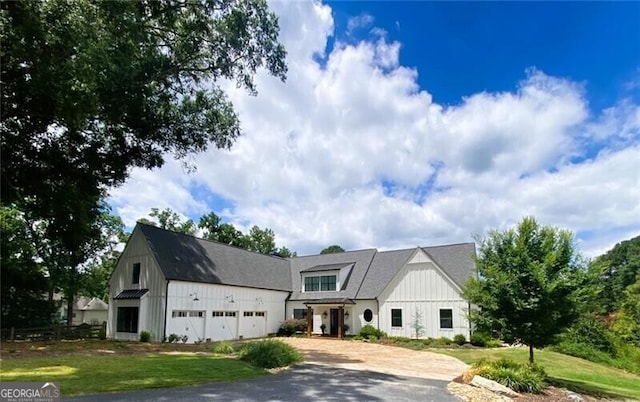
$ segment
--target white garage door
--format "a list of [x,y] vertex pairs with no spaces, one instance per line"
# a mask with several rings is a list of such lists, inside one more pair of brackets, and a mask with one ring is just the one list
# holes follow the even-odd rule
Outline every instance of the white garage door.
[[212,341],[229,340],[238,338],[238,315],[237,311],[213,311],[212,314],[211,320],[209,321],[207,334],[211,337]]
[[262,311],[245,311],[241,320],[241,335],[245,338],[258,338],[267,336],[266,319],[266,312]]

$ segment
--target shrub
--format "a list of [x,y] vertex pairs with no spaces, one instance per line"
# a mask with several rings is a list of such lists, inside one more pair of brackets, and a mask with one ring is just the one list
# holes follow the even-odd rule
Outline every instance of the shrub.
[[98,338],[101,340],[105,340],[106,338],[106,327],[104,326],[102,326],[99,331],[98,334]]
[[282,322],[278,331],[278,336],[290,336],[298,332],[305,332],[307,329],[307,321],[304,319],[290,319]]
[[171,343],[178,342],[179,338],[180,339],[182,338],[178,335],[174,333],[173,333],[171,334],[170,334],[167,340],[168,343]]
[[613,355],[615,354],[614,336],[609,332],[604,324],[592,316],[584,316],[579,319],[568,329],[560,337],[561,343],[579,344],[588,345],[594,349],[603,352]]
[[371,339],[372,336],[376,338],[376,339],[385,338],[387,337],[387,334],[381,330],[376,328],[369,324],[367,324],[361,328],[359,335],[364,338],[367,339]]
[[486,343],[486,345],[484,345],[488,348],[498,348],[503,346],[503,342],[498,339],[489,339]]
[[152,335],[152,333],[151,332],[147,330],[143,330],[140,334],[140,342],[150,342]]
[[488,341],[492,338],[487,334],[480,331],[476,331],[471,335],[470,342],[472,345],[481,347],[485,347]]
[[461,346],[465,344],[466,343],[466,339],[465,335],[461,334],[454,335],[453,342]]
[[473,366],[477,374],[500,383],[517,392],[540,393],[545,387],[546,374],[543,368],[537,365],[521,364],[504,358],[496,361],[492,361],[485,359],[481,359],[475,362]]
[[245,361],[257,367],[266,368],[272,368],[288,366],[294,363],[302,361],[302,357],[300,353],[291,346],[279,340],[270,339],[261,341],[247,343],[241,348],[240,352],[241,360]]
[[437,346],[447,346],[452,344],[453,342],[452,340],[446,337],[441,337],[433,340],[432,345]]
[[217,354],[232,354],[236,351],[235,350],[233,346],[229,341],[224,340],[219,342],[213,347],[213,352]]

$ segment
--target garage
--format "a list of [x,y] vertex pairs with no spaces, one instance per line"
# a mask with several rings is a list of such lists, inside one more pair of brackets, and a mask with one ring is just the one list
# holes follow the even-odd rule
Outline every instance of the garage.
[[208,328],[207,335],[214,341],[236,339],[238,338],[238,311],[213,311],[211,318],[208,323]]
[[267,334],[267,328],[266,311],[244,311],[242,316],[241,327],[241,331],[240,335],[245,339],[252,338],[256,338],[265,337]]

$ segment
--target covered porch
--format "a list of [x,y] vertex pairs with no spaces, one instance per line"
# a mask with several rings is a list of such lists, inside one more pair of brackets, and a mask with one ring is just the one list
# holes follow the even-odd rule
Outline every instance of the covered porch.
[[344,298],[339,298],[335,299],[321,299],[304,302],[307,309],[306,320],[307,318],[307,336],[311,337],[314,332],[314,317],[318,317],[321,325],[317,326],[321,329],[323,336],[333,336],[342,339],[349,328],[352,328],[353,310],[355,303],[352,299]]

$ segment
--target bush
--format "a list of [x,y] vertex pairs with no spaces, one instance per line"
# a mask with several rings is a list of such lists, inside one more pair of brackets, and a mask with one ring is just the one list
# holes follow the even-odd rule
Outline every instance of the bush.
[[232,354],[236,351],[235,350],[233,346],[229,341],[224,340],[219,342],[213,347],[213,352],[217,354]]
[[472,345],[481,347],[485,347],[490,340],[491,340],[491,336],[483,332],[479,331],[476,331],[471,335],[470,342]]
[[434,339],[432,343],[433,346],[447,346],[452,344],[453,342],[450,338],[444,337],[439,337],[441,338]]
[[279,340],[274,340],[270,339],[261,341],[247,343],[241,348],[240,352],[241,360],[245,361],[257,367],[268,368],[284,367],[303,360],[300,353],[291,346]]
[[465,344],[466,343],[466,339],[465,335],[461,334],[454,335],[453,342],[461,346]]
[[592,316],[584,316],[579,319],[568,329],[560,336],[560,343],[578,344],[587,345],[596,350],[610,354],[615,356],[615,336],[608,330],[604,324]]
[[278,336],[290,336],[298,332],[306,332],[307,328],[307,319],[290,319],[282,322],[282,323],[278,331]]
[[521,364],[504,358],[496,361],[491,361],[486,359],[482,359],[475,362],[473,366],[477,374],[500,383],[517,392],[537,393],[541,393],[545,387],[546,374],[543,368],[537,365]]
[[98,334],[98,338],[101,340],[105,340],[106,338],[106,327],[104,326],[102,326],[99,331]]
[[152,335],[152,333],[151,332],[147,330],[143,330],[140,334],[140,342],[150,342]]
[[168,340],[167,338],[168,343],[173,343],[178,342],[181,338],[182,337],[174,333],[173,333],[169,335]]
[[484,345],[488,348],[498,348],[503,346],[503,342],[498,339],[489,339],[486,343],[486,345]]
[[381,330],[376,328],[369,324],[367,324],[361,328],[359,335],[364,338],[367,339],[371,339],[372,336],[376,338],[376,339],[385,338],[387,337],[387,334]]

